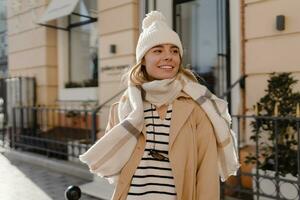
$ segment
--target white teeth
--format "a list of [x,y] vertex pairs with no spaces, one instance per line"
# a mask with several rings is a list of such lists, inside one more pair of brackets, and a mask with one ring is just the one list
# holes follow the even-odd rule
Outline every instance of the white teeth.
[[160,66],[160,68],[165,69],[172,69],[174,67],[170,66]]

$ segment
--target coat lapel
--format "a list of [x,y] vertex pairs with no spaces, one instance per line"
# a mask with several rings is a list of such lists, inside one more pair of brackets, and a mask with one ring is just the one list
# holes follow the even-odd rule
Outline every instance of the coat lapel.
[[[146,134],[146,126],[144,125],[143,129],[142,129],[142,133],[146,139],[147,138],[147,134]],[[145,124],[145,123],[144,123]]]
[[170,150],[181,128],[184,124],[193,110],[195,105],[195,104],[190,103],[188,104],[177,99],[174,102],[173,107],[170,131],[170,139],[169,144],[169,148]]

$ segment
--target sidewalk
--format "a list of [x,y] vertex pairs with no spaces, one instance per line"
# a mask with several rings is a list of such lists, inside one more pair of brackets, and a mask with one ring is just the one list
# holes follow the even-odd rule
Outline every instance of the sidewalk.
[[[81,178],[53,171],[41,166],[32,164],[28,162],[21,161],[10,156],[2,149],[0,149],[0,200],[18,200],[16,199],[24,200],[64,200],[64,191],[68,186],[73,185],[79,186],[90,181],[82,179]],[[100,200],[96,198],[82,194],[81,200]]]
[[[96,195],[101,192],[101,196],[109,196],[111,192],[111,188],[107,188],[107,184],[102,183],[103,181],[97,181],[97,185],[91,182],[92,176],[90,178],[82,172],[78,171],[71,166],[68,166],[69,172],[57,172],[57,170],[50,170],[52,168],[48,162],[54,162],[58,165],[54,167],[62,169],[67,167],[61,167],[60,161],[54,161],[51,159],[43,158],[38,161],[31,159],[29,153],[15,152],[12,153],[0,147],[0,200],[64,200],[64,191],[68,186],[73,185],[81,186],[81,190],[87,190],[86,186],[89,185],[89,189],[88,194]],[[101,198],[97,198],[83,194],[79,200],[102,200]],[[227,197],[226,200],[238,200],[240,199],[231,198]],[[71,175],[67,173],[74,173],[78,176]],[[32,155],[35,157],[40,157],[37,155]]]

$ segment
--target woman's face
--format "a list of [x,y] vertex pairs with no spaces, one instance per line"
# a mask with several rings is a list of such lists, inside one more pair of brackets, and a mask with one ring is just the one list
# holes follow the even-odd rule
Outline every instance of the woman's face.
[[155,46],[152,48],[145,54],[144,59],[142,64],[146,66],[146,71],[148,75],[151,80],[156,80],[169,79],[174,77],[177,73],[178,72],[181,60],[180,57],[180,53],[179,48],[174,45],[170,44],[163,44],[161,45]]

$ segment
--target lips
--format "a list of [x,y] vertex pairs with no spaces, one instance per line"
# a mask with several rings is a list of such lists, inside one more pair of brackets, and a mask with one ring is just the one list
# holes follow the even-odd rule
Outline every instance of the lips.
[[175,67],[168,65],[162,65],[160,66],[159,67],[159,68],[164,69],[173,69]]

